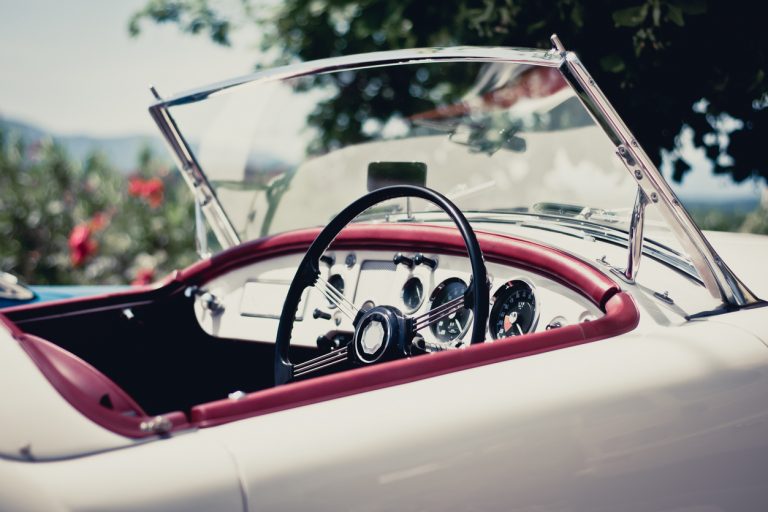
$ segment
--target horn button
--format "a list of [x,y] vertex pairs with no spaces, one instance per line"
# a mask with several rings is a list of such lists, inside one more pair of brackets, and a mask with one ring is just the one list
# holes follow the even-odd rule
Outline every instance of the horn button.
[[400,311],[393,307],[385,306],[379,306],[366,311],[358,320],[354,338],[354,351],[355,359],[362,363],[367,364],[375,363],[396,353],[403,351],[405,344],[405,318]]
[[360,343],[362,351],[368,355],[374,355],[384,343],[385,333],[384,324],[378,319],[372,319],[366,326],[361,334]]

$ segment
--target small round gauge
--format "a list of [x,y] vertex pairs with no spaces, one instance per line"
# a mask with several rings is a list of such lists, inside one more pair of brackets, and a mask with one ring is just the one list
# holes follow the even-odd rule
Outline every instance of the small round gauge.
[[[469,326],[472,314],[470,309],[462,308],[457,312],[444,316],[430,326],[431,331],[438,340],[442,342],[449,342],[461,337],[465,334]],[[434,310],[442,305],[463,295],[467,289],[466,283],[458,278],[451,278],[442,282],[433,292],[431,298],[430,311]]]
[[533,286],[528,282],[521,280],[511,280],[500,287],[494,294],[491,302],[492,306],[489,318],[489,332],[493,339],[497,339],[521,335],[531,332],[535,328],[538,318],[537,304]]
[[403,303],[406,307],[407,312],[412,312],[418,309],[421,305],[424,299],[424,288],[420,279],[416,277],[412,277],[407,280],[402,289],[401,296]]
[[[330,285],[343,295],[344,294],[345,282],[343,278],[340,274],[334,274],[329,277],[327,281],[329,285]],[[336,308],[336,303],[329,300],[329,308]]]

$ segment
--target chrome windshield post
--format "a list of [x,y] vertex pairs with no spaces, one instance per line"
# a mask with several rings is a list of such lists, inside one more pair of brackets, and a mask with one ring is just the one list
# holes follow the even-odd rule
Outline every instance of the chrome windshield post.
[[208,259],[211,255],[209,250],[206,225],[202,207],[203,207],[204,198],[197,188],[194,200],[195,222],[195,239],[196,251],[201,259]]
[[[663,177],[661,173],[623,121],[574,52],[565,51],[564,64],[560,67],[563,77],[572,87],[582,103],[593,118],[602,128],[616,148],[619,156],[645,196],[658,207],[659,211],[690,258],[704,285],[712,297],[731,307],[740,307],[759,302],[758,298],[741,282],[714,250]],[[631,244],[628,258],[635,266],[619,274],[623,279],[629,273],[636,275],[638,258],[634,257],[633,252],[642,250],[642,236],[639,236],[639,245]],[[634,216],[631,223],[636,224]]]
[[648,198],[639,186],[631,218],[629,230],[629,247],[627,263],[623,273],[626,280],[633,283],[639,270],[643,247],[643,232],[644,226],[645,208],[648,203]]
[[[239,236],[225,212],[206,176],[202,171],[189,146],[176,125],[168,110],[167,106],[161,99],[154,86],[150,90],[158,101],[149,107],[149,112],[162,134],[165,142],[171,153],[185,180],[194,194],[197,225],[197,208],[210,224],[212,231],[223,248],[233,247],[240,244]],[[196,228],[196,237],[200,237],[199,224]],[[202,231],[206,237],[205,223],[202,223]],[[204,247],[207,247],[207,239]]]

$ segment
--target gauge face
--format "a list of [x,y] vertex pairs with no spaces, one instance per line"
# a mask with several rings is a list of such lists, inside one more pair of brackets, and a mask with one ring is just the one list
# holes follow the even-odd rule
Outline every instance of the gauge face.
[[489,331],[493,339],[522,335],[532,331],[538,318],[537,306],[534,291],[530,284],[521,280],[513,280],[506,283],[496,291],[493,297],[493,304],[489,317]]
[[421,306],[424,298],[424,288],[420,279],[416,277],[412,277],[408,279],[403,287],[401,294],[402,300],[406,308],[407,312],[413,312]]
[[[329,285],[333,286],[337,291],[343,295],[344,293],[345,282],[343,278],[340,274],[335,274],[330,276],[327,281]],[[329,307],[333,308],[337,307],[335,303],[329,300]]]
[[[431,331],[438,340],[442,342],[449,342],[461,337],[466,331],[469,325],[471,318],[471,309],[463,308],[457,312],[444,316],[430,326]],[[431,312],[440,306],[463,295],[467,289],[467,285],[460,279],[456,278],[452,278],[445,281],[438,286],[432,294],[430,310]]]

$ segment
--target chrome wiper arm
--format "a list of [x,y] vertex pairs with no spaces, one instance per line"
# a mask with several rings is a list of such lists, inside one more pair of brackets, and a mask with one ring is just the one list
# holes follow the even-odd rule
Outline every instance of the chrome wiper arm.
[[645,215],[645,208],[648,203],[648,199],[642,189],[638,187],[636,199],[632,214],[629,232],[629,248],[626,266],[623,271],[623,277],[630,282],[634,283],[638,271],[643,250],[643,235]]
[[[543,230],[583,239],[590,238],[629,249],[631,244],[631,240],[629,232],[614,226],[608,226],[570,217],[564,217],[526,212],[514,212],[510,211],[506,213],[476,212],[465,212],[465,216],[471,221],[478,221],[492,223],[514,224],[529,228]],[[704,284],[695,267],[677,251],[651,239],[643,238],[644,242],[641,247],[642,253],[685,274],[689,278],[700,284]],[[622,274],[622,269],[616,269],[618,273]],[[518,217],[511,221],[510,217]]]
[[[496,214],[515,215],[535,217],[547,220],[555,220],[559,223],[565,223],[574,225],[581,229],[585,229],[589,228],[596,231],[609,231],[621,233],[625,241],[629,235],[629,229],[618,226],[622,222],[618,219],[613,223],[618,225],[610,225],[594,221],[594,214],[588,218],[576,217],[568,215],[558,215],[550,213],[540,213],[532,212],[528,207],[516,207],[514,208],[493,209],[488,211]],[[667,252],[680,259],[685,259],[683,254],[667,245],[652,239],[644,238],[645,242],[652,244],[659,248],[662,252]],[[578,207],[581,208],[587,208],[595,211],[612,212],[616,212],[621,210],[605,210],[589,207]],[[475,212],[486,216],[488,212]]]

